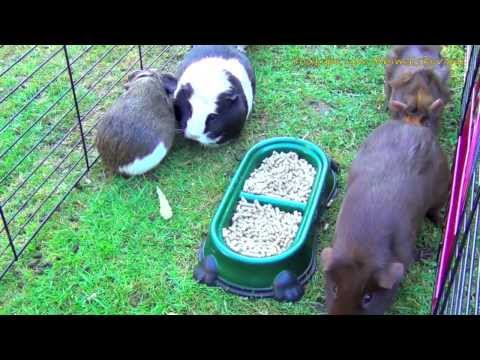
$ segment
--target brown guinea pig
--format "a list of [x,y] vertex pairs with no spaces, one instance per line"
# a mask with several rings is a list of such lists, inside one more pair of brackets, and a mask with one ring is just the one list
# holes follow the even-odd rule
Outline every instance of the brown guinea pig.
[[129,75],[125,87],[126,91],[113,105],[103,117],[98,127],[95,143],[101,158],[106,167],[116,173],[126,176],[141,175],[151,170],[161,162],[171,148],[174,139],[176,123],[173,106],[172,92],[172,82],[176,81],[172,75],[159,73],[154,69],[149,70],[138,70]]
[[385,94],[388,107],[394,119],[402,119],[410,123],[427,126],[437,133],[439,126],[439,119],[443,110],[451,95],[448,83],[450,73],[449,66],[444,60],[441,54],[442,47],[434,45],[404,45],[393,47],[388,57],[389,61],[385,69]]
[[333,246],[324,249],[321,256],[326,278],[326,306],[329,314],[382,314],[389,309],[394,300],[398,287],[408,268],[415,260],[415,243],[425,215],[438,223],[438,212],[447,200],[450,174],[447,161],[433,132],[428,127],[412,125],[401,121],[390,120],[379,127],[366,139],[351,167],[349,174],[347,189],[337,220]]

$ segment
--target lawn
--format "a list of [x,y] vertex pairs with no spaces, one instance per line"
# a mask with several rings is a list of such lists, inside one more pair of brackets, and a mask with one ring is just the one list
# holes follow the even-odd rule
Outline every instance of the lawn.
[[[169,155],[152,174],[129,179],[108,176],[99,160],[87,176],[46,224],[16,264],[0,283],[0,314],[320,314],[324,312],[323,275],[317,272],[307,286],[305,296],[296,304],[281,303],[271,300],[250,300],[196,283],[192,275],[200,242],[206,235],[211,218],[240,159],[251,146],[263,139],[275,136],[295,136],[314,142],[341,165],[340,194],[316,227],[321,250],[332,240],[336,216],[344,193],[347,172],[359,146],[372,130],[388,118],[384,107],[383,66],[371,59],[384,57],[389,46],[251,46],[248,51],[257,75],[257,92],[255,108],[239,141],[217,148],[206,148],[178,137]],[[426,256],[410,270],[391,314],[429,314],[435,271],[435,258],[441,231],[426,221],[418,243]],[[463,82],[463,64],[453,64],[452,71],[453,100],[446,108],[440,136],[443,147],[450,159],[455,144]],[[74,110],[63,124],[51,132],[54,140],[42,143],[5,183],[0,183],[0,200],[4,200],[68,129],[75,125]],[[64,89],[53,86],[16,121],[15,129],[0,135],[0,155],[19,134],[30,126],[31,119],[49,107]],[[0,160],[0,180],[8,171],[71,104],[69,98],[39,129],[33,128],[27,140],[9,153],[10,158]],[[122,83],[115,84],[115,79],[139,57],[133,52],[123,59],[101,83],[104,89],[114,85],[110,98],[95,109],[84,126],[92,130],[89,145],[94,133],[93,124],[122,89]],[[0,78],[0,98],[46,56],[41,51],[53,50],[46,47],[32,56],[25,68]],[[40,80],[24,89],[30,94],[11,97],[0,105],[0,130],[7,120],[5,113],[14,114],[41,86]],[[78,77],[106,52],[107,47],[95,46],[79,60],[73,70]],[[95,90],[88,93],[88,81],[101,75],[88,74],[78,96],[85,95],[80,111],[86,111],[102,97],[102,92]],[[155,187],[159,185],[171,203],[174,215],[168,222],[160,217]],[[3,45],[0,49],[0,73],[10,59],[22,50]],[[443,55],[452,60],[463,60],[463,46],[446,46]],[[5,210],[12,212],[25,200],[29,190],[22,189]],[[49,159],[36,179],[31,179],[32,190],[53,167]],[[118,61],[120,55],[109,53],[100,63],[106,70]],[[60,62],[44,71],[42,81],[52,78],[61,66]],[[88,47],[78,46],[69,56],[73,59]],[[34,207],[47,197],[44,193],[34,195]],[[66,152],[61,146],[53,159],[59,160]],[[19,230],[19,243],[29,235],[27,227],[23,233]],[[318,59],[338,59],[336,64],[320,63]],[[82,158],[82,148],[79,144],[74,161]],[[4,234],[0,232],[0,246],[6,244]],[[29,209],[18,215],[27,217]],[[181,55],[173,55],[177,61]],[[54,184],[45,186],[50,190]]]

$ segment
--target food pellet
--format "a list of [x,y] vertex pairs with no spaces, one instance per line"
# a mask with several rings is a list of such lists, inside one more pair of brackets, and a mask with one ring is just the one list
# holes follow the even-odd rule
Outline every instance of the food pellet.
[[266,195],[304,203],[308,201],[316,174],[316,169],[304,159],[299,158],[298,154],[294,152],[278,152],[274,151],[271,155],[263,160],[259,167],[254,170],[244,184],[243,191],[260,195]]
[[246,200],[242,198],[237,205],[236,210],[232,218],[232,223],[230,227],[222,229],[222,235],[227,245],[233,250],[243,255],[253,257],[265,257],[277,255],[287,250],[290,246],[295,238],[300,224],[302,220],[302,214],[296,210],[292,213],[283,211],[278,208],[271,205],[262,205],[257,201],[250,203]]

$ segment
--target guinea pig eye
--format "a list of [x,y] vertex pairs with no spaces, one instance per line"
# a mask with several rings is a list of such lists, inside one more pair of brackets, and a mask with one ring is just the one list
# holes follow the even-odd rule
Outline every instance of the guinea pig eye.
[[373,297],[373,295],[369,293],[365,293],[362,300],[364,306],[368,305],[371,301]]
[[209,122],[213,121],[216,117],[216,115],[214,114],[210,114],[207,116],[206,123],[207,127],[209,124]]

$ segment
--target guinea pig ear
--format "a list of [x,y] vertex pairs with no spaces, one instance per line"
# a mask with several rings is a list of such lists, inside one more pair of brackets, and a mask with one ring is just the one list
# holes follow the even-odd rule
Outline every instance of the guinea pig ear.
[[176,89],[177,85],[177,80],[173,75],[169,74],[162,74],[161,76],[164,86],[165,90],[169,96],[172,96]]
[[376,275],[376,279],[377,283],[381,288],[388,289],[392,289],[394,285],[398,283],[402,278],[404,274],[405,270],[404,265],[399,262],[392,262],[385,268],[379,271]]
[[129,74],[128,74],[126,83],[124,85],[124,89],[127,90],[130,88],[129,83],[143,70],[136,70]]
[[443,110],[444,104],[443,100],[439,98],[432,103],[429,108],[429,112],[434,114],[438,114]]
[[127,82],[129,82],[136,77],[139,73],[143,71],[144,70],[137,70],[129,74],[127,78]]
[[389,103],[389,109],[392,111],[397,112],[404,111],[407,109],[407,105],[399,101],[395,100],[391,100]]
[[328,248],[324,248],[321,253],[321,258],[324,271],[328,271],[328,270],[331,266],[332,262],[333,252],[331,247],[326,247]]
[[224,98],[228,101],[233,103],[234,102],[239,98],[239,95],[237,94],[229,94]]

